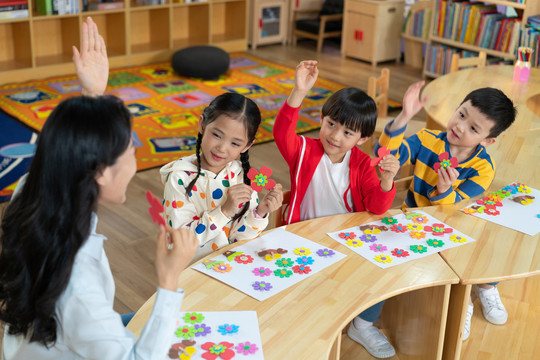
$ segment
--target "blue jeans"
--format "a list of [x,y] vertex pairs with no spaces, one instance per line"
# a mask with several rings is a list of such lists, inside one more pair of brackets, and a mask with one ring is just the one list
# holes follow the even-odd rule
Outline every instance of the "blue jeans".
[[124,326],[128,326],[127,325],[133,317],[135,314],[135,312],[133,312],[131,313],[121,314],[121,318]]
[[373,322],[377,321],[382,311],[382,308],[386,300],[384,300],[380,302],[367,309],[360,314],[359,313],[359,317],[366,321]]

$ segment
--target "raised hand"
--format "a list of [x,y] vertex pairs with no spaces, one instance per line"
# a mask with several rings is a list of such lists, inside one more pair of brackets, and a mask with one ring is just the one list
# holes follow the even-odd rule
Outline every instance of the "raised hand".
[[73,46],[73,60],[78,78],[81,82],[83,95],[94,96],[102,95],[105,91],[107,84],[109,73],[109,65],[105,43],[103,37],[99,34],[97,26],[89,16],[86,21],[82,23],[81,42],[81,48],[80,53],[76,46]]
[[459,171],[451,166],[446,168],[442,167],[437,171],[439,178],[437,184],[437,191],[440,195],[448,191],[456,181],[459,175]]
[[265,195],[265,196],[260,202],[256,210],[257,214],[262,217],[264,217],[268,214],[276,210],[282,206],[283,200],[283,193],[281,184],[276,184],[276,186]]
[[315,83],[317,79],[318,75],[317,61],[310,60],[300,62],[296,68],[295,79],[295,85],[288,98],[287,103],[292,107],[299,107],[301,104],[304,98]]
[[251,200],[251,196],[253,191],[249,185],[243,184],[236,184],[238,185],[231,186],[228,191],[227,199],[221,208],[221,212],[226,216],[230,218],[234,216],[241,206],[240,205],[247,202]]
[[[185,229],[174,229],[167,226],[167,228],[161,225],[159,234],[157,239],[156,256],[156,268],[158,279],[158,283],[161,288],[172,291],[176,291],[178,287],[178,279],[181,273],[191,261],[199,244],[193,233]],[[167,240],[167,231],[169,234],[169,240]],[[169,246],[168,241],[173,245]]]
[[393,131],[404,127],[408,123],[411,118],[419,112],[429,99],[428,95],[420,100],[420,94],[421,90],[425,83],[425,81],[420,81],[411,85],[407,90],[403,98],[403,105],[401,113],[397,116],[392,125],[389,131]]
[[385,171],[381,171],[381,187],[383,191],[387,192],[391,190],[393,186],[393,180],[397,173],[400,167],[399,160],[395,156],[391,155],[385,155],[379,163],[379,167]]

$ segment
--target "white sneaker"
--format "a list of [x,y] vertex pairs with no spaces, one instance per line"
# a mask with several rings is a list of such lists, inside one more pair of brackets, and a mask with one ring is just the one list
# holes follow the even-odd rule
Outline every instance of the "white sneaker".
[[463,333],[463,337],[462,339],[463,341],[467,340],[470,335],[471,321],[473,313],[474,306],[471,304],[469,304],[468,307],[465,324]]
[[379,329],[372,325],[359,327],[355,326],[355,321],[353,320],[350,325],[347,332],[348,335],[351,339],[360,344],[373,356],[377,358],[388,358],[394,356],[396,353],[394,348],[387,339],[384,334],[380,333]]
[[485,318],[492,324],[501,325],[506,323],[508,318],[508,314],[504,306],[501,301],[499,293],[496,287],[489,289],[483,289],[478,286],[474,286],[475,292],[481,303],[482,307],[482,311]]

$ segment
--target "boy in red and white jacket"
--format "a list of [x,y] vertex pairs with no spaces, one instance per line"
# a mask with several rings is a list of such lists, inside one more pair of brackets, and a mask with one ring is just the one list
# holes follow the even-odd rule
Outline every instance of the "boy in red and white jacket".
[[273,129],[273,134],[278,148],[289,166],[291,181],[291,198],[286,223],[292,223],[319,217],[352,212],[370,211],[376,214],[382,214],[390,208],[395,195],[393,179],[399,169],[399,162],[393,155],[386,155],[379,164],[382,179],[378,178],[374,167],[370,166],[370,157],[357,147],[367,141],[374,131],[377,115],[376,104],[367,94],[357,88],[344,88],[333,94],[322,107],[320,136],[317,140],[295,134],[300,106],[308,92],[313,87],[318,75],[317,61],[303,61],[296,67],[295,86],[277,116]]

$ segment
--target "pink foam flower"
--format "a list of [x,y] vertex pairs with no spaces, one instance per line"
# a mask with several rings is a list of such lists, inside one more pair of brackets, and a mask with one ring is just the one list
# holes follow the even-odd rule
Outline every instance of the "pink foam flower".
[[451,157],[448,156],[450,156],[448,152],[442,152],[438,157],[440,162],[438,162],[434,164],[434,168],[435,172],[439,172],[438,171],[441,167],[445,169],[449,167],[451,167],[456,168],[458,164],[458,161],[456,157],[449,158]]
[[263,188],[270,190],[275,187],[276,183],[275,181],[269,178],[272,174],[272,170],[266,166],[262,166],[259,173],[254,167],[250,169],[247,175],[251,182],[251,188],[257,192],[261,192]]

